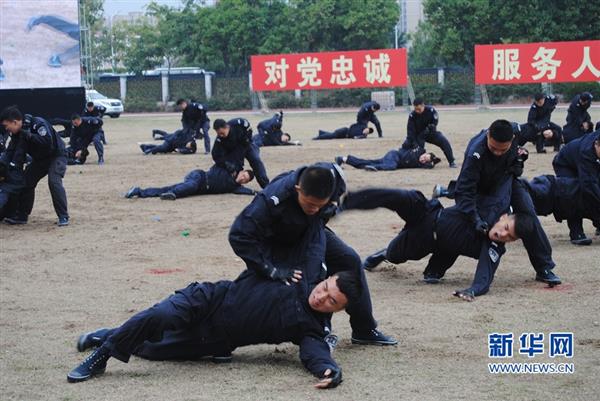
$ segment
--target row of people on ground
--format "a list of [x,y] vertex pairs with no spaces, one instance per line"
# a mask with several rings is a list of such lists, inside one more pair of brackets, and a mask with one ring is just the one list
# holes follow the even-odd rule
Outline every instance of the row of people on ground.
[[[301,363],[318,379],[317,388],[335,387],[342,382],[342,369],[331,356],[338,339],[332,333],[331,314],[344,309],[349,313],[353,344],[395,345],[397,341],[377,328],[365,273],[385,260],[398,263],[430,257],[423,273],[424,282],[438,284],[461,255],[478,260],[472,286],[452,293],[467,302],[488,292],[508,243],[521,239],[536,273],[535,279],[555,286],[562,283],[553,270],[552,250],[536,214],[551,214],[565,218],[599,218],[600,202],[579,178],[540,176],[529,182],[520,178],[528,154],[518,146],[511,123],[499,119],[469,142],[461,172],[451,191],[437,187],[435,197],[451,195],[457,205],[444,208],[437,199],[428,199],[418,190],[375,188],[347,192],[344,177],[337,163],[319,163],[282,174],[254,198],[235,219],[229,232],[229,241],[235,253],[245,262],[247,269],[234,281],[193,283],[152,307],[137,314],[115,329],[101,329],[81,335],[77,343],[78,351],[96,349],[66,376],[70,382],[81,382],[104,372],[111,357],[127,363],[131,355],[153,360],[212,358],[216,362],[231,362],[235,348],[249,344],[291,342],[299,346]],[[382,208],[393,210],[406,224],[400,233],[382,250],[361,261],[357,254],[326,225],[330,218],[356,210]],[[600,131],[578,139],[581,148],[600,166]],[[596,170],[597,186],[600,170],[598,166]]]
[[[460,255],[479,259],[472,286],[453,293],[468,302],[488,291],[507,243],[522,239],[538,280],[554,285],[562,283],[553,271],[552,249],[536,214],[550,214],[575,221],[586,218],[598,223],[600,207],[600,132],[590,133],[564,147],[557,156],[555,166],[560,177],[541,176],[528,183],[520,179],[528,153],[518,146],[512,126],[508,121],[498,120],[470,141],[462,168],[452,193],[457,205],[444,209],[437,200],[428,200],[419,191],[378,188],[348,193],[343,173],[337,163],[320,163],[280,175],[270,184],[249,133],[249,123],[243,119],[214,121],[217,137],[213,151],[215,166],[205,173],[197,171],[190,186],[195,190],[210,186],[209,174],[223,174],[242,182],[250,179],[250,172],[242,173],[245,158],[252,164],[262,189],[234,221],[228,236],[233,249],[249,269],[233,282],[193,284],[152,308],[135,316],[119,328],[82,336],[78,345],[81,350],[96,346],[96,350],[67,376],[70,381],[81,381],[103,372],[110,356],[126,362],[132,353],[152,359],[196,358],[207,355],[227,361],[236,347],[253,343],[293,341],[301,346],[301,358],[308,369],[320,379],[318,386],[333,387],[341,382],[341,370],[330,355],[330,347],[335,341],[330,335],[330,314],[345,308],[350,316],[353,344],[393,345],[396,340],[380,331],[374,318],[365,272],[385,260],[397,263],[432,255],[424,273],[425,283],[438,283]],[[13,137],[6,152],[5,164],[18,172],[11,163],[29,153],[33,160],[23,173],[31,180],[26,181],[31,198],[40,175],[57,175],[60,162],[66,169],[66,161],[60,150],[61,139],[45,120],[22,115],[15,107],[1,112],[0,120]],[[407,222],[405,227],[387,247],[362,261],[356,252],[325,225],[333,216],[357,209],[373,209],[380,207],[391,209]],[[161,194],[177,192],[177,188],[157,188]],[[280,299],[290,300],[289,310],[276,303]],[[264,294],[254,302],[248,294]],[[203,311],[216,311],[210,317]]]

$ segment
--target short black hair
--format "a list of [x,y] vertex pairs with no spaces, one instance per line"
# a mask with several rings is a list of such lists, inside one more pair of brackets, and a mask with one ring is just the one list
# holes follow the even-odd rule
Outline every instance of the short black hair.
[[368,127],[369,133],[373,133],[374,131],[375,130],[371,127]]
[[490,125],[489,129],[489,133],[492,138],[497,141],[502,143],[511,142],[514,136],[513,128],[510,122],[506,120],[501,119],[495,121]]
[[334,275],[337,276],[336,283],[340,291],[345,295],[348,300],[348,304],[357,303],[361,297],[363,289],[362,284],[359,277],[357,273],[353,271],[340,271]]
[[424,102],[423,98],[420,98],[418,97],[413,100],[413,106],[422,105],[424,105]]
[[335,176],[333,170],[320,166],[309,166],[304,169],[300,176],[298,185],[299,185],[304,194],[304,195],[314,197],[318,199],[329,199],[334,191],[335,185]]
[[282,136],[287,136],[289,141],[290,139],[291,141],[291,135],[288,133],[283,133]]
[[380,104],[378,102],[374,102],[373,104],[373,108],[376,110],[379,110],[380,108]]
[[5,108],[4,108],[0,114],[0,121],[22,121],[23,119],[23,115],[16,105],[12,105]]
[[216,119],[213,123],[213,128],[215,131],[225,127],[227,126],[227,122],[223,119]]
[[176,101],[176,105],[179,106],[183,103],[185,102],[186,104],[187,102],[185,99],[181,98],[180,98]]
[[87,101],[86,107],[93,107],[94,105],[95,104],[91,101],[89,101],[88,103]]
[[534,96],[534,100],[537,101],[538,101],[545,98],[545,95],[542,93],[536,93]]
[[195,140],[193,140],[187,143],[191,143],[190,147],[190,151],[191,150],[195,152],[197,149],[197,145]]
[[71,121],[77,120],[81,119],[81,116],[79,114],[75,113],[71,115]]
[[253,170],[247,169],[248,170],[244,170],[248,173],[249,177],[250,182],[251,181],[255,178],[255,174],[254,174]]
[[441,162],[441,158],[437,157],[434,153],[431,152],[430,154],[431,158],[431,162],[435,165]]
[[525,213],[517,213],[512,215],[515,221],[515,232],[518,238],[525,238],[531,236],[535,230],[535,222],[534,218],[531,214]]
[[580,99],[586,101],[584,102],[589,102],[593,99],[593,95],[589,92],[584,92],[580,95]]

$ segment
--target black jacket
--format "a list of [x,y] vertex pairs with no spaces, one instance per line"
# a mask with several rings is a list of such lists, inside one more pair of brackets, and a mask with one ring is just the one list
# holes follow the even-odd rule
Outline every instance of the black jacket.
[[375,113],[377,113],[372,110],[372,106],[378,104],[378,103],[374,101],[370,101],[363,104],[359,110],[357,114],[357,123],[367,127],[369,122],[373,123],[375,126],[379,137],[382,137],[382,130],[381,125]]

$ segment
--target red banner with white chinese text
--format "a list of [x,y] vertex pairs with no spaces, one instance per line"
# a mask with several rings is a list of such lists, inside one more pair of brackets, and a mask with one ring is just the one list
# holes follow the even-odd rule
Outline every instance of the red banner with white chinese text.
[[373,87],[389,87],[406,86],[407,80],[407,66],[406,49],[382,49],[373,50],[284,54],[272,55],[257,55],[251,56],[252,81],[252,90],[257,91],[269,91],[303,89],[331,89]]
[[550,42],[519,44],[475,45],[475,84],[513,84],[551,82],[583,82],[600,81],[600,40],[592,41]]

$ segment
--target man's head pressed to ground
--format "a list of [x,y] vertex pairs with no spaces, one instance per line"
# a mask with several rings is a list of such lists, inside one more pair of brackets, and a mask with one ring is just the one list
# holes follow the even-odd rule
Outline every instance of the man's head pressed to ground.
[[500,218],[492,227],[489,231],[488,236],[491,241],[506,243],[517,241],[515,240],[529,236],[534,230],[534,218],[526,213],[518,213],[516,214],[503,214]]
[[326,313],[334,313],[343,310],[349,302],[356,300],[360,297],[361,289],[360,281],[355,273],[348,271],[343,271],[332,276],[320,282],[310,293],[308,301],[311,308],[317,312]]

